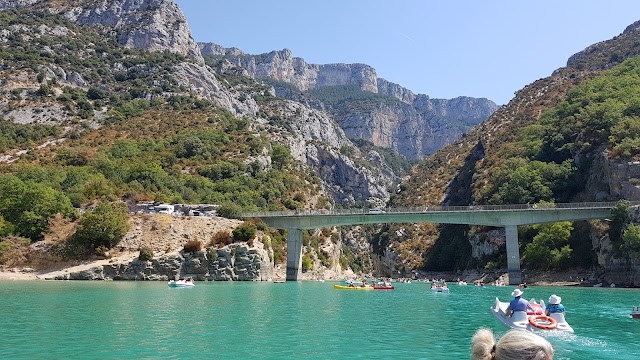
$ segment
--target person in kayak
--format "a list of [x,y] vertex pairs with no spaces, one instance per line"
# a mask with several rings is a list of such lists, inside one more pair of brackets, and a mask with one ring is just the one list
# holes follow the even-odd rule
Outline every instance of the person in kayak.
[[522,298],[523,291],[517,288],[511,294],[514,298],[509,304],[506,311],[506,316],[512,316],[514,312],[518,311],[522,311],[526,312],[528,310],[534,310],[528,301]]

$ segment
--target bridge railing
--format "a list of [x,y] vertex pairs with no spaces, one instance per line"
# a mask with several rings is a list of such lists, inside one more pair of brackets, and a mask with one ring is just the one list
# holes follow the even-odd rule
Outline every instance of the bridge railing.
[[[246,218],[258,217],[280,217],[303,216],[340,215],[359,215],[363,214],[372,215],[397,214],[447,212],[480,211],[498,211],[529,210],[534,211],[538,210],[561,209],[592,209],[597,208],[601,209],[614,207],[618,202],[585,202],[581,203],[564,203],[542,204],[524,204],[502,205],[480,205],[458,206],[434,206],[391,208],[378,209],[362,208],[334,209],[330,210],[326,209],[312,209],[279,211],[257,212],[248,212],[242,215]],[[639,205],[640,202],[631,202],[631,205]]]

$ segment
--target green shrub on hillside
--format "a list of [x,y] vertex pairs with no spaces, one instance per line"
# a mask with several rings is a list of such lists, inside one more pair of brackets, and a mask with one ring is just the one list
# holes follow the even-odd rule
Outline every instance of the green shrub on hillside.
[[305,272],[309,272],[307,271],[313,270],[313,259],[310,253],[308,253],[304,255],[302,259],[302,271]]
[[[563,202],[570,201],[583,190],[589,173],[594,150],[603,145],[608,147],[610,157],[631,158],[640,157],[640,58],[632,58],[618,66],[572,89],[563,101],[541,115],[539,123],[535,123],[517,130],[517,138],[514,145],[503,145],[510,156],[498,161],[498,168],[491,169],[492,175],[488,181],[491,190],[482,195],[486,202],[497,204],[510,203],[534,203],[540,201],[550,201]],[[582,159],[578,166],[573,159]]]
[[496,204],[516,204],[537,203],[541,201],[552,201],[556,198],[562,197],[565,192],[574,192],[574,174],[576,170],[573,166],[571,161],[567,160],[560,164],[535,161],[519,158],[510,158],[501,166],[495,170],[492,180],[494,187],[489,203]]
[[571,255],[572,251],[568,243],[573,227],[572,222],[555,222],[557,223],[539,224],[531,227],[538,232],[531,243],[527,244],[523,253],[523,262],[533,268],[560,268],[564,265],[569,265],[568,261]]
[[217,210],[217,213],[219,216],[231,219],[241,219],[242,217],[242,212],[243,212],[241,207],[232,203],[227,203],[220,205]]
[[623,237],[623,233],[625,229],[631,218],[630,213],[631,206],[629,201],[625,200],[619,200],[616,204],[611,211],[611,221],[609,227],[609,237],[612,242],[614,246],[614,250],[618,250],[622,242]]
[[233,238],[235,242],[247,242],[251,240],[255,235],[255,230],[252,224],[245,223],[235,228],[232,232]]
[[80,218],[79,225],[73,237],[74,242],[80,245],[87,250],[92,250],[102,246],[110,249],[119,243],[126,234],[129,229],[126,204],[122,203],[101,202],[93,209],[85,211]]
[[153,250],[151,247],[147,246],[141,246],[139,249],[139,254],[138,259],[142,261],[149,261],[153,260],[154,254]]
[[623,237],[623,243],[621,249],[628,257],[630,259],[636,260],[636,261],[640,259],[640,225],[631,224],[624,232]]
[[70,219],[76,215],[69,199],[62,193],[46,185],[34,182],[30,180],[24,181],[13,175],[0,175],[0,214],[13,228],[13,232],[18,235],[29,238],[33,241],[41,240],[49,228],[49,221],[58,213]]

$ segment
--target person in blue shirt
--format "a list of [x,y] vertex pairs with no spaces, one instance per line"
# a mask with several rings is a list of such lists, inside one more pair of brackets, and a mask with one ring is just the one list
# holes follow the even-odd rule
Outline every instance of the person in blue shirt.
[[534,311],[532,307],[527,300],[523,299],[522,296],[523,292],[518,287],[512,292],[511,296],[514,296],[514,299],[510,302],[506,312],[506,316],[512,316],[515,311],[522,311],[526,312],[528,310]]
[[546,306],[546,315],[548,316],[553,313],[565,313],[565,308],[561,303],[561,297],[557,296],[558,295],[552,294],[548,300],[548,304]]

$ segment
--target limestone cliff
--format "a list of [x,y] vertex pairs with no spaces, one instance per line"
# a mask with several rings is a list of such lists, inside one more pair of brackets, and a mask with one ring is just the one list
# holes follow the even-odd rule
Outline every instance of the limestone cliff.
[[[175,81],[189,93],[207,99],[239,116],[254,116],[257,112],[257,106],[252,99],[239,100],[243,95],[228,90],[220,84],[214,73],[205,64],[199,48],[193,38],[184,14],[173,0],[56,1],[52,0],[0,0],[0,10],[13,9],[31,10],[35,13],[44,12],[57,15],[92,32],[97,32],[108,39],[115,36],[118,43],[127,48],[156,52],[167,52],[177,54],[185,58],[173,70]],[[35,34],[50,37],[55,43],[67,36],[78,36],[78,30],[72,31],[62,23],[52,30],[36,24],[32,27],[24,26],[15,26],[6,32],[27,39]],[[105,87],[104,85],[86,80],[86,76],[78,76],[82,69],[62,67],[52,63],[46,71],[55,74],[65,74],[72,77],[53,76],[50,80],[61,81],[61,85],[69,85],[86,89],[92,86]],[[86,44],[87,48],[76,50],[75,57],[95,56],[94,44]],[[27,109],[21,117],[26,118],[35,113]],[[120,68],[109,69],[112,72],[126,70],[120,63]],[[45,48],[37,51],[49,52],[54,50]],[[140,71],[148,71],[151,67],[146,67]],[[38,83],[32,81],[37,90]],[[36,74],[30,74],[34,79]]]
[[[286,49],[259,55],[248,55],[235,48],[227,49],[213,43],[201,43],[200,47],[204,57],[214,60],[217,71],[265,80],[273,84],[277,95],[304,103],[319,109],[329,111],[335,120],[343,129],[349,138],[363,138],[379,146],[392,149],[410,158],[416,159],[432,153],[455,140],[472,127],[492,114],[499,107],[489,100],[461,97],[454,99],[431,99],[425,95],[417,95],[402,86],[377,77],[375,69],[365,64],[307,64],[304,59],[292,56],[291,50]],[[353,89],[371,94],[369,96],[345,94],[345,89],[353,93]]]
[[68,19],[81,25],[104,26],[116,32],[116,36],[119,43],[128,47],[153,51],[168,51],[180,54],[200,64],[204,63],[198,47],[193,38],[185,16],[173,0],[104,0],[89,2],[49,2],[52,11],[59,13]]
[[362,154],[348,138],[343,130],[325,113],[308,107],[297,102],[281,99],[272,101],[268,107],[262,108],[270,118],[277,118],[287,130],[279,133],[273,132],[273,136],[279,139],[289,147],[294,158],[304,163],[322,179],[324,191],[339,204],[347,206],[352,205],[358,202],[366,201],[378,206],[384,206],[388,200],[390,195],[388,189],[398,184],[399,178],[385,162],[381,155],[375,151]]

